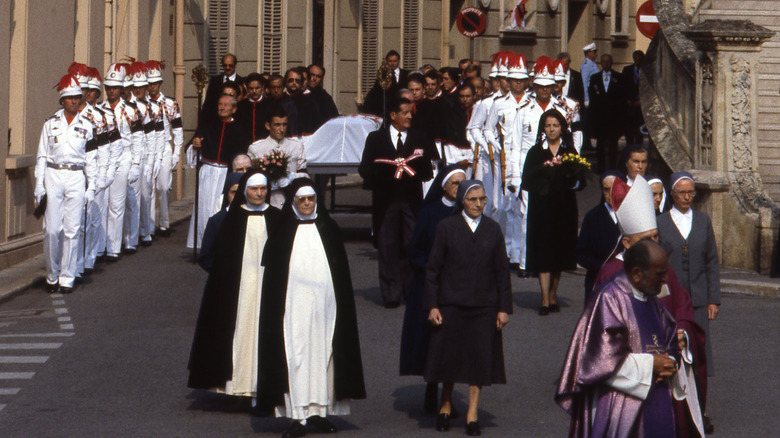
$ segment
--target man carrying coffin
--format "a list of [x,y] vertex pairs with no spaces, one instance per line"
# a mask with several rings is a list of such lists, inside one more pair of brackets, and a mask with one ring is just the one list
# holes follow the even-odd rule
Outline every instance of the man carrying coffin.
[[364,399],[365,395],[355,304],[347,255],[338,225],[323,211],[318,211],[316,195],[313,184],[307,177],[292,181],[279,225],[267,243],[262,262],[265,269],[260,317],[259,369],[257,393],[257,405],[263,409],[275,408],[276,417],[290,417],[293,421],[282,437],[299,437],[305,435],[307,424],[321,432],[332,433],[338,431],[325,417],[329,415],[346,415],[350,413],[349,399]]
[[257,381],[258,339],[260,305],[264,271],[261,265],[261,259],[269,233],[275,226],[279,218],[279,210],[268,205],[266,201],[267,189],[267,178],[256,170],[250,170],[241,177],[238,190],[218,235],[214,249],[215,255],[201,305],[189,362],[189,387],[214,390],[232,395],[249,397],[255,395]]

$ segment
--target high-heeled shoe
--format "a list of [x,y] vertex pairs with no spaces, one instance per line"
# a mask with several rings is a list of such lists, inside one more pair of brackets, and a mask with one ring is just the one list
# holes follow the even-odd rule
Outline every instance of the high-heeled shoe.
[[549,314],[549,308],[546,306],[541,306],[539,309],[538,314],[541,316],[545,316]]
[[481,431],[479,425],[477,421],[473,421],[468,423],[466,429],[466,434],[469,436],[479,436],[481,435]]
[[560,309],[558,304],[556,303],[554,303],[549,305],[549,311],[552,313],[556,313],[560,312]]
[[450,427],[450,414],[440,413],[438,416],[436,426],[436,430],[439,431],[446,432],[444,431],[449,431]]

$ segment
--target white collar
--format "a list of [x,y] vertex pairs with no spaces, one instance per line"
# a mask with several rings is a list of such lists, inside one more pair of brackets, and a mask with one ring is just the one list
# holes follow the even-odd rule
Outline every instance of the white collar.
[[688,218],[686,219],[692,220],[692,209],[690,206],[687,211],[687,212],[684,213],[677,209],[674,205],[671,210],[671,214],[678,216]]
[[635,298],[640,301],[645,302],[648,300],[647,295],[637,289],[632,285],[631,284],[632,293]]
[[465,210],[461,212],[462,216],[466,221],[467,225],[468,225],[472,232],[475,232],[481,221],[482,215],[481,215],[475,219],[472,218],[467,215],[465,211]]
[[456,205],[456,201],[452,201],[448,200],[445,196],[442,196],[441,201],[444,205],[448,207],[452,207]]
[[223,83],[228,81],[233,81],[235,82],[237,74],[237,72],[235,72],[230,76],[225,76],[223,72]]
[[390,124],[389,127],[390,137],[393,144],[395,146],[397,145],[398,135],[400,132],[402,142],[405,143],[406,141],[407,135],[407,131],[399,131]]
[[265,202],[259,206],[256,206],[247,202],[246,204],[242,204],[242,206],[241,207],[249,211],[264,211],[270,206]]
[[616,214],[613,208],[612,208],[605,200],[604,205],[608,212],[611,218],[616,225],[617,223],[617,219]]

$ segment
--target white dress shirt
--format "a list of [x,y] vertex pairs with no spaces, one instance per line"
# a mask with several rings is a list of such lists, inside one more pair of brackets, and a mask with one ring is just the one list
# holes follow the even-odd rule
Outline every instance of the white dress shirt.
[[483,215],[481,215],[475,219],[472,218],[468,216],[465,212],[466,211],[462,211],[462,215],[472,232],[475,232],[481,220],[482,216]]
[[398,137],[400,133],[402,143],[405,144],[406,142],[407,135],[407,131],[402,131],[404,132],[399,131],[396,129],[391,125],[390,124],[389,129],[391,142],[396,149],[397,149],[397,147]]

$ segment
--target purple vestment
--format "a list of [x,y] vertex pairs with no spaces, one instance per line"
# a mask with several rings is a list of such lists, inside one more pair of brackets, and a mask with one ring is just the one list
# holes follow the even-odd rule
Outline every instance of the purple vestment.
[[[616,390],[604,384],[606,380],[613,376],[630,353],[643,353],[650,352],[642,338],[642,328],[638,322],[632,301],[636,301],[627,278],[622,272],[602,285],[595,298],[590,301],[578,322],[569,348],[556,394],[555,400],[572,418],[569,437],[587,437],[595,435],[607,437],[644,437],[644,430],[641,413],[644,401]],[[676,340],[676,325],[673,318],[655,296],[648,296],[646,304],[657,317],[659,326],[655,329],[660,332],[658,343],[666,353],[677,357],[679,352]],[[594,416],[593,408],[598,405]],[[653,383],[652,392],[657,384]]]

